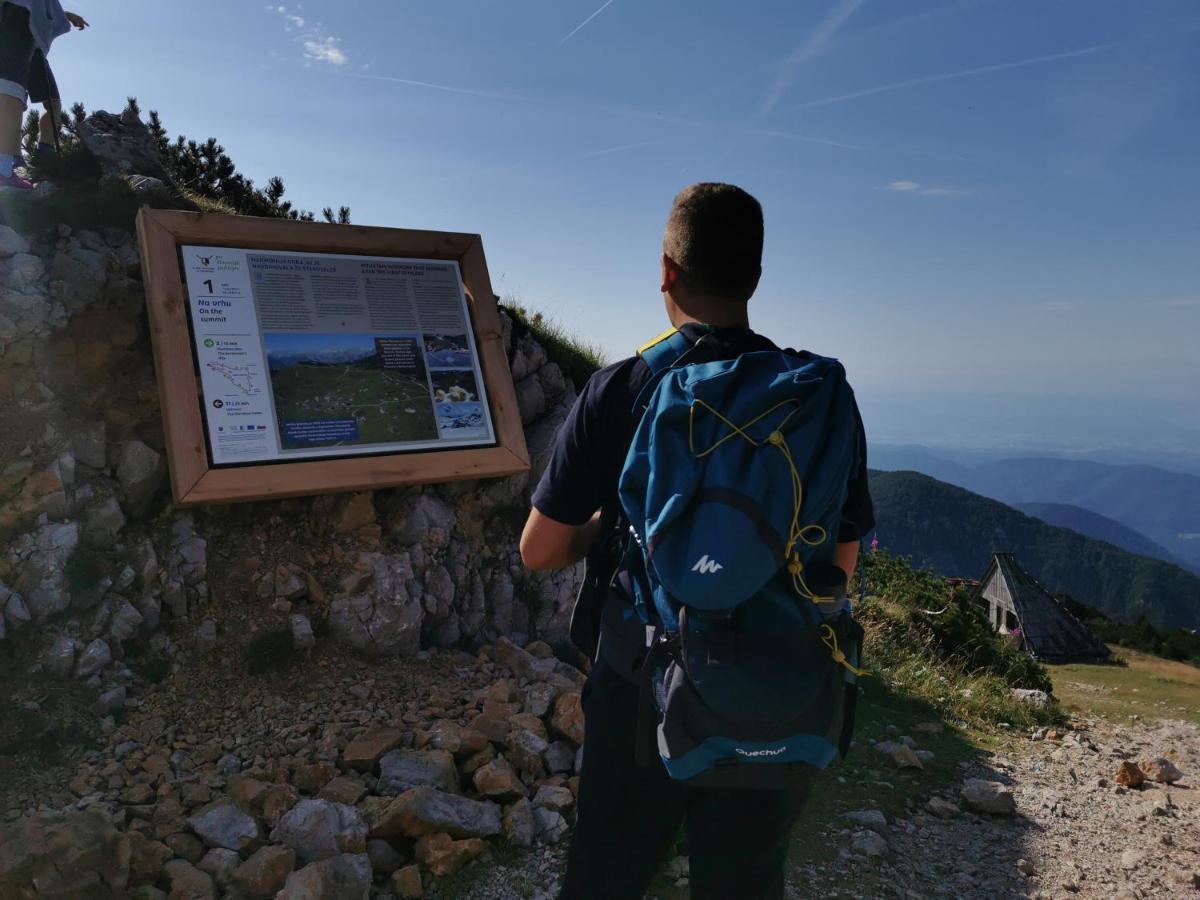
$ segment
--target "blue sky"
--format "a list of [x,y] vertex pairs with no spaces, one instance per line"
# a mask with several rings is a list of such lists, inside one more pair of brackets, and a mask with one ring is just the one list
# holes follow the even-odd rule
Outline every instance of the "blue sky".
[[[662,227],[673,193],[694,180],[738,182],[760,198],[768,221],[764,279],[751,307],[754,324],[777,339],[844,359],[865,409],[921,409],[923,397],[943,403],[920,429],[936,444],[939,420],[1035,400],[1050,432],[1060,411],[1094,410],[1088,432],[1129,441],[1120,413],[1136,410],[1177,444],[1200,434],[1200,6],[1190,0],[832,0],[733,4],[703,0],[386,3],[206,3],[83,0],[75,5],[94,28],[60,39],[51,57],[66,98],[112,109],[133,93],[175,133],[219,138],[248,176],[283,176],[290,198],[306,208],[348,204],[357,223],[482,232],[495,289],[551,314],[619,357],[664,327],[657,279]],[[881,433],[898,424],[877,413]]]

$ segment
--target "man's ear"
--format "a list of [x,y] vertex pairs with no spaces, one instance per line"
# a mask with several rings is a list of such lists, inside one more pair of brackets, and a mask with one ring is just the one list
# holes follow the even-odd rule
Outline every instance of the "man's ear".
[[667,255],[664,253],[661,259],[661,284],[660,291],[665,294],[673,289],[678,279],[679,269],[675,262]]

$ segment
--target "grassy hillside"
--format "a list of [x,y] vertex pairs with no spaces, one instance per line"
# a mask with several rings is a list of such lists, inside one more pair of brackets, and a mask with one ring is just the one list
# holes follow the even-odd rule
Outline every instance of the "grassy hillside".
[[1129,715],[1137,715],[1144,719],[1180,719],[1200,723],[1200,668],[1180,662],[1171,661],[1129,650],[1119,650],[1127,662],[1126,666],[1094,666],[1074,664],[1048,667],[1056,694],[1065,707],[1071,710],[1106,716],[1116,721],[1128,721]]
[[910,556],[919,565],[928,566],[945,575],[979,577],[993,552],[1013,551],[1024,566],[1051,591],[1062,591],[1120,621],[1132,621],[1143,615],[1159,627],[1200,627],[1200,577],[1174,565],[1125,552],[1117,547],[1062,528],[1051,526],[998,502],[914,472],[874,472],[871,481],[881,544],[892,552]]

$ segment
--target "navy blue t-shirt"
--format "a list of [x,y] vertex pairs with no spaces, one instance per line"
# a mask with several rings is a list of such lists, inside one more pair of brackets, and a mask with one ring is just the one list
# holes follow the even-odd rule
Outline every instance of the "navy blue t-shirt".
[[[640,418],[634,409],[637,397],[652,375],[640,357],[633,356],[600,370],[591,376],[559,431],[550,462],[534,492],[531,504],[545,516],[567,525],[582,526],[601,508],[619,509],[618,482]],[[850,542],[861,539],[874,528],[874,513],[868,485],[865,435],[857,408],[859,461],[850,478],[848,496],[837,541]],[[779,350],[770,340],[742,327],[715,332],[731,358],[745,352]],[[679,330],[694,343],[710,330],[706,326],[686,324]]]

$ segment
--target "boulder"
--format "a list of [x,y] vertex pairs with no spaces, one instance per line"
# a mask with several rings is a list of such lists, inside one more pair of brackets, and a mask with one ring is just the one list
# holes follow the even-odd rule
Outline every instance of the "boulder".
[[158,491],[165,485],[166,473],[166,465],[162,455],[141,441],[135,439],[124,442],[120,448],[116,473],[124,494],[127,508],[134,510],[145,509]]
[[962,785],[960,793],[963,800],[972,810],[1002,816],[1012,815],[1016,809],[1015,799],[1011,790],[999,782],[980,779],[967,779]]
[[1169,784],[1176,782],[1183,778],[1183,774],[1172,761],[1162,757],[1158,757],[1138,764],[1146,779],[1155,782]]
[[269,833],[272,843],[282,844],[295,850],[300,861],[306,863],[346,854],[365,853],[368,828],[366,820],[357,808],[319,799],[303,799],[281,817],[278,825]]
[[545,808],[559,813],[574,805],[574,795],[567,787],[544,784],[539,786],[533,800],[534,808]]
[[369,839],[367,843],[367,852],[374,872],[386,876],[391,874],[401,867],[405,861],[405,856],[394,848],[388,841],[380,839]]
[[211,848],[196,865],[197,869],[210,875],[216,884],[223,887],[228,884],[231,876],[241,861],[239,855],[236,851],[223,848]]
[[927,802],[926,807],[931,813],[941,818],[952,818],[956,816],[961,812],[960,807],[956,804],[939,797],[933,797]]
[[393,893],[403,900],[412,900],[423,897],[423,886],[419,867],[414,864],[399,869],[392,875],[390,882]]
[[130,851],[129,885],[151,884],[157,881],[165,864],[174,854],[170,847],[138,831],[130,831],[128,835]]
[[168,900],[216,900],[217,890],[213,879],[209,874],[198,869],[191,863],[183,859],[173,859],[164,866],[164,872],[169,880],[171,889]]
[[452,754],[444,750],[409,750],[397,749],[387,753],[379,760],[380,772],[376,793],[385,796],[398,795],[415,787],[428,786],[455,793],[459,791],[458,775]]
[[851,851],[872,858],[886,857],[889,851],[888,843],[884,837],[874,831],[868,830],[855,833],[851,840]]
[[194,832],[210,847],[218,847],[238,851],[246,850],[258,844],[262,838],[262,833],[256,820],[232,803],[220,802],[204,808],[189,818],[188,823]]
[[566,820],[560,813],[549,809],[539,808],[535,806],[533,810],[534,821],[538,840],[548,843],[557,843],[565,833],[568,827]]
[[866,809],[844,813],[843,817],[861,827],[885,835],[889,832],[889,828],[886,816],[879,810]]
[[313,862],[289,875],[282,890],[277,894],[275,900],[368,900],[372,877],[370,861],[365,853],[343,854]]
[[424,835],[415,843],[414,854],[418,861],[434,874],[443,877],[455,874],[465,865],[485,852],[488,846],[481,840],[477,838],[456,840],[444,833]]
[[261,848],[233,871],[230,880],[231,884],[252,900],[270,900],[283,888],[289,874],[293,871],[296,860],[296,852],[291,848],[271,845]]
[[360,771],[372,771],[383,756],[401,745],[404,735],[397,729],[385,726],[376,726],[367,729],[353,738],[342,753],[343,764]]
[[551,730],[578,745],[584,742],[584,718],[580,692],[572,691],[562,694],[555,700],[553,714],[550,721]]
[[111,650],[107,642],[98,638],[88,644],[75,665],[75,675],[79,678],[86,678],[100,671],[112,662]]
[[525,795],[525,789],[517,774],[507,760],[501,757],[475,770],[472,780],[477,791],[484,797],[500,799]]
[[511,844],[527,848],[533,845],[537,832],[537,824],[534,818],[533,807],[527,798],[522,797],[504,809],[503,817],[503,829],[506,840]]
[[105,111],[95,111],[76,126],[76,132],[83,146],[99,163],[104,174],[125,175],[139,174],[168,182],[170,178],[163,167],[158,147],[150,131],[137,115],[128,110],[119,116]]
[[371,837],[390,838],[401,836],[416,837],[443,831],[456,838],[473,837],[488,837],[501,832],[501,810],[497,804],[487,801],[478,801],[426,787],[417,787],[402,794],[389,803],[372,807],[368,813]]
[[379,591],[335,599],[330,606],[329,625],[332,636],[359,652],[371,657],[402,656],[413,656],[420,650],[421,625],[426,611],[419,598],[410,598],[402,582],[398,580],[392,585],[392,591],[386,595]]
[[1144,774],[1136,763],[1126,760],[1120,764],[1114,778],[1117,784],[1132,787],[1139,787],[1145,779]]
[[289,621],[293,645],[296,649],[307,650],[315,646],[315,636],[311,622],[307,616],[302,614],[295,614],[290,617]]
[[97,811],[58,813],[40,813],[0,826],[0,885],[15,898],[46,896],[62,897],[113,898],[123,896],[129,880],[130,848],[127,838],[119,833],[108,819]]
[[1013,698],[1040,708],[1048,706],[1051,702],[1051,698],[1047,692],[1036,689],[1014,688],[1011,691]]

